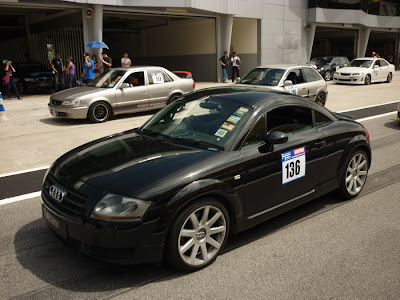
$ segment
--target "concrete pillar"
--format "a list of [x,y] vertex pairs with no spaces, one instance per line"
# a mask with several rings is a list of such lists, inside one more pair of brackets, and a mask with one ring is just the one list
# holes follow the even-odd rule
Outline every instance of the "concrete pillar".
[[222,70],[221,65],[218,60],[224,53],[226,50],[229,53],[230,48],[232,31],[233,21],[233,15],[220,15],[222,16],[217,16],[216,21],[216,55],[217,77],[217,81],[220,82],[222,81]]
[[357,43],[357,57],[365,57],[370,34],[370,28],[366,27],[361,27],[359,30],[358,38]]
[[309,61],[311,60],[311,56],[312,52],[313,44],[315,36],[316,27],[316,23],[311,23],[306,26],[307,31],[307,46],[306,51],[307,49],[307,55],[306,60]]
[[28,62],[30,62],[34,60],[34,49],[35,51],[33,44],[32,37],[30,29],[29,21],[28,16],[25,16],[25,30],[27,42],[28,58]]
[[[86,7],[82,9],[83,31],[83,36],[85,48],[85,51],[90,53],[99,56],[103,49],[95,49],[86,47],[87,44],[93,41],[103,41],[103,5],[96,4]],[[91,17],[87,16],[87,8],[93,9],[93,13]]]

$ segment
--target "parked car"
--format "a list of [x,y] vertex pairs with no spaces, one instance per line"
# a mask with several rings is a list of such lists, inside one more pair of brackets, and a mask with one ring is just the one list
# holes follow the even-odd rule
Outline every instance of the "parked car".
[[280,91],[288,93],[295,94],[316,102],[321,105],[325,106],[328,94],[327,85],[325,81],[315,69],[310,66],[288,65],[279,64],[275,65],[261,66],[254,69],[247,74],[241,79],[239,80],[238,84],[243,85],[258,85],[263,86],[271,90]]
[[261,92],[255,87],[230,86],[199,90],[185,95],[156,114],[141,127],[99,139],[70,151],[55,161],[46,173],[41,195],[44,220],[53,232],[69,245],[90,256],[117,263],[159,262],[165,257],[180,270],[195,271],[212,263],[223,248],[229,235],[242,231],[338,188],[344,200],[356,197],[364,187],[371,162],[371,154],[368,131],[359,123],[331,112],[320,105],[297,96],[276,92]]
[[345,67],[349,65],[349,61],[347,57],[341,56],[326,56],[322,57],[317,57],[312,59],[309,64],[314,67],[316,68],[316,69],[326,81],[328,81],[332,79],[334,74],[334,72],[343,67]]
[[174,101],[184,94],[194,90],[195,86],[193,79],[182,79],[165,68],[149,66],[137,66],[130,68],[113,68],[98,77],[85,86],[64,90],[54,94],[50,98],[48,106],[51,114],[56,117],[76,119],[88,119],[93,122],[105,122],[113,116],[119,114],[130,113],[151,110],[162,108]]
[[52,89],[53,83],[53,79],[54,75],[48,68],[41,64],[19,64],[16,68],[16,72],[15,77],[17,80],[17,86],[21,94],[22,93],[33,93],[48,92]]
[[366,57],[364,58],[359,58],[355,59],[351,62],[349,67],[345,67],[335,72],[334,77],[334,82],[337,83],[360,84],[364,84],[369,85],[370,83],[379,82],[385,81],[389,83],[392,81],[395,70],[394,64],[389,64],[389,62],[381,58]]

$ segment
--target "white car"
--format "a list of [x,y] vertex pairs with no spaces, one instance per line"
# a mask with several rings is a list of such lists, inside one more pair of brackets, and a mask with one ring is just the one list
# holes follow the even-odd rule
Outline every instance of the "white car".
[[384,59],[381,58],[365,57],[355,59],[351,62],[349,67],[345,67],[338,70],[334,73],[334,83],[364,84],[368,85],[368,84],[376,82],[381,82],[385,81],[389,83],[392,81],[395,68],[394,66]]

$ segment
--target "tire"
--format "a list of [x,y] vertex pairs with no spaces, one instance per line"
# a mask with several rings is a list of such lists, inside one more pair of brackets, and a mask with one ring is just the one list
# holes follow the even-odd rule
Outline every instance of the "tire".
[[330,81],[332,78],[331,73],[332,72],[328,71],[324,74],[324,77],[325,81]]
[[167,104],[170,104],[174,102],[180,97],[181,97],[181,94],[175,94],[171,95],[171,96],[168,101]]
[[365,85],[369,85],[371,82],[371,75],[369,74],[368,73],[365,77],[364,81]]
[[229,226],[230,224],[229,215],[225,207],[218,201],[211,199],[202,199],[190,205],[180,213],[172,225],[167,242],[166,255],[169,263],[181,271],[190,272],[199,270],[213,263],[225,245],[229,232]]
[[360,193],[366,182],[368,173],[369,159],[365,151],[358,149],[353,152],[348,157],[343,165],[345,167],[342,172],[340,179],[340,186],[339,190],[342,195],[345,199],[351,199],[355,197]]
[[111,115],[111,108],[109,104],[107,102],[103,101],[99,101],[92,104],[89,110],[88,114],[88,118],[91,122],[98,123],[105,122],[110,119]]
[[325,106],[326,102],[326,93],[321,91],[321,92],[318,93],[315,99],[315,102],[321,105],[321,106]]
[[388,74],[386,82],[389,83],[392,81],[393,76],[391,72],[388,73],[390,74]]

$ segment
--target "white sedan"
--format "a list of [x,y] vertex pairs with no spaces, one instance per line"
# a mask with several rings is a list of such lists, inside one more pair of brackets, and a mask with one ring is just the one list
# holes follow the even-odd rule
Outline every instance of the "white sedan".
[[338,70],[334,73],[334,82],[337,83],[361,84],[365,84],[367,85],[374,82],[380,82],[385,81],[389,83],[392,81],[393,76],[395,69],[394,65],[391,64],[384,59],[380,58],[367,57],[363,58],[359,58],[355,59],[351,62],[349,67],[345,67]]

